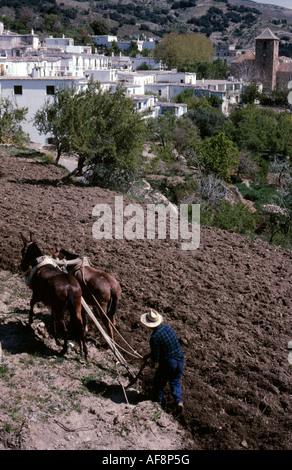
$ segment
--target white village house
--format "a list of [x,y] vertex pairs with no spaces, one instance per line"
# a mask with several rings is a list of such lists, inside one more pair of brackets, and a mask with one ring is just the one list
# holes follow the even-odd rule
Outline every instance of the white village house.
[[28,107],[28,113],[25,120],[22,124],[23,131],[29,135],[31,142],[35,143],[44,144],[49,143],[49,136],[40,135],[35,127],[32,123],[35,114],[47,100],[51,100],[57,88],[73,87],[77,91],[87,84],[87,80],[78,78],[54,77],[43,77],[39,78],[31,77],[17,77],[5,76],[1,78],[0,83],[1,91],[0,96],[4,98],[8,98],[17,103],[18,107]]
[[37,50],[40,44],[38,36],[34,34],[34,32],[32,29],[31,34],[26,34],[22,35],[5,30],[3,22],[0,21],[0,50],[3,51],[8,50],[13,51],[16,56],[20,54],[22,50],[30,49]]
[[[179,73],[175,70],[167,71],[162,71],[157,61],[153,70],[139,71],[133,71],[136,67],[133,63],[133,58],[120,55],[116,57],[93,53],[90,46],[75,46],[72,38],[47,38],[41,46],[38,39],[34,34],[23,36],[5,31],[0,21],[0,97],[7,97],[11,99],[20,107],[28,107],[28,113],[23,128],[33,142],[41,145],[50,142],[50,135],[40,135],[33,125],[33,119],[36,112],[43,106],[46,101],[51,99],[58,89],[66,87],[73,87],[77,90],[88,85],[89,78],[98,81],[104,90],[116,90],[117,86],[122,86],[125,90],[126,95],[134,101],[137,112],[143,112],[146,117],[156,117],[170,110],[178,117],[183,116],[187,111],[187,105],[172,103],[171,100],[185,89],[192,89],[194,93],[215,94],[223,99],[222,110],[227,115],[229,111],[229,103],[238,101],[242,85],[240,81],[231,80],[227,81],[197,81],[195,73]],[[107,36],[109,42],[115,38]],[[140,57],[141,60],[149,58]]]
[[135,37],[132,41],[131,39],[128,40],[120,40],[117,36],[111,35],[100,35],[94,36],[93,34],[92,38],[95,43],[98,47],[103,46],[107,48],[111,48],[115,42],[120,50],[127,50],[131,48],[131,47],[134,42],[137,46],[138,51],[142,51],[146,49],[150,50],[154,50],[158,42],[153,38],[143,39],[143,40]]

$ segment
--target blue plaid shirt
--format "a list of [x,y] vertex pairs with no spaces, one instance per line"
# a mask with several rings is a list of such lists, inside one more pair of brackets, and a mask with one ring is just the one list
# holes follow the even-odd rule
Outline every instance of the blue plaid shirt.
[[159,325],[154,331],[151,336],[150,341],[151,355],[151,359],[155,362],[162,362],[170,358],[178,360],[183,360],[184,356],[177,337],[174,331],[170,326],[166,325]]

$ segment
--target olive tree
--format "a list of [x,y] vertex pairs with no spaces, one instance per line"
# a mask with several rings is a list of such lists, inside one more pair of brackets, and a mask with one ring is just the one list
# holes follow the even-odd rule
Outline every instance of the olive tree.
[[70,153],[72,137],[74,133],[72,126],[72,117],[74,114],[74,100],[75,90],[71,88],[57,90],[52,99],[46,101],[42,108],[34,115],[34,124],[40,134],[49,134],[57,153],[56,162],[57,164],[62,154],[66,153]]
[[77,175],[85,175],[89,182],[109,187],[127,180],[137,171],[139,159],[143,147],[145,132],[144,117],[136,112],[134,103],[130,98],[126,97],[123,89],[118,89],[114,92],[110,90],[104,91],[98,82],[90,81],[87,87],[77,92],[73,90],[58,90],[55,101],[47,104],[35,115],[35,124],[41,133],[50,132],[54,142],[60,152],[77,155],[78,161],[77,168],[68,176]]
[[28,110],[27,108],[20,108],[15,104],[8,98],[0,98],[0,143],[10,143],[14,144],[21,145],[29,141],[28,135],[24,132],[20,123],[24,120]]
[[212,137],[203,139],[198,151],[200,163],[203,167],[206,174],[211,174],[211,173],[220,177],[226,181],[230,181],[230,176],[231,172],[237,169],[239,162],[239,151],[232,141],[228,139],[224,132],[219,132],[218,134]]
[[181,34],[173,32],[164,36],[155,50],[155,57],[160,60],[169,68],[175,67],[179,68],[192,65],[204,61],[209,62],[214,56],[214,47],[212,41],[202,34],[195,33],[189,34]]

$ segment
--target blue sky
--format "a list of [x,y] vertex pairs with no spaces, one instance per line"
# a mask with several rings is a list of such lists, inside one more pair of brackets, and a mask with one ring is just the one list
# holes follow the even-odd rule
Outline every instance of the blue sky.
[[258,3],[261,3],[272,4],[288,8],[292,9],[292,0],[255,0],[257,4]]

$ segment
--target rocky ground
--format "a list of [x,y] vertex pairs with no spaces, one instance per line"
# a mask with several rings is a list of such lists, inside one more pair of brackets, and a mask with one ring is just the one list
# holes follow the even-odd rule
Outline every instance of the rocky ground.
[[[101,450],[105,449],[282,450],[291,450],[291,366],[289,362],[287,346],[292,334],[291,307],[291,251],[272,246],[257,239],[253,240],[213,228],[201,227],[199,248],[193,251],[182,251],[180,240],[95,240],[92,235],[92,228],[96,219],[91,212],[97,203],[109,204],[114,210],[115,193],[98,188],[57,184],[65,171],[26,155],[10,157],[6,154],[0,160],[0,196],[1,200],[0,237],[1,300],[0,305],[0,336],[3,358],[0,370],[0,449],[90,449]],[[148,351],[149,332],[140,325],[139,317],[149,307],[156,308],[176,331],[184,350],[186,361],[182,384],[185,409],[183,416],[173,414],[168,390],[163,409],[150,401],[148,396],[153,370],[146,368],[140,380],[124,393],[128,380],[125,369],[119,365],[92,324],[88,335],[89,363],[85,363],[74,346],[64,359],[57,355],[59,348],[49,335],[50,315],[40,304],[32,329],[26,325],[30,294],[19,269],[21,242],[19,232],[34,230],[41,250],[46,253],[57,243],[74,252],[87,254],[94,265],[113,274],[121,283],[123,292],[118,315],[118,329],[124,339],[141,355]],[[133,371],[137,371],[142,363],[125,354]],[[124,204],[134,202],[124,196]]]

